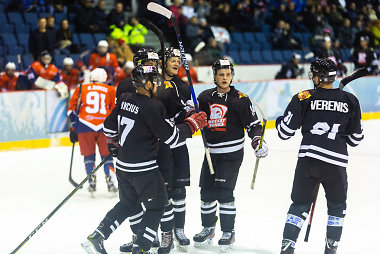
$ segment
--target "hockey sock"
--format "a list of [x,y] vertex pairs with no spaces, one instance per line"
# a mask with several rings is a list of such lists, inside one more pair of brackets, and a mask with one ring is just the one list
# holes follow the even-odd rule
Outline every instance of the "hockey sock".
[[327,201],[328,211],[327,232],[327,239],[332,239],[338,242],[340,241],[341,236],[344,222],[344,218],[346,213],[346,203],[341,203],[335,204],[331,202]]
[[[115,171],[113,161],[112,155],[105,163],[104,166],[104,171],[106,176],[111,175],[111,178],[114,183],[115,179]],[[101,156],[101,159],[103,160],[107,157],[105,156]]]
[[161,231],[164,232],[168,232],[172,230],[174,226],[174,221],[173,206],[170,200],[169,201],[169,202],[165,207],[164,213],[162,217],[160,222],[161,224]]
[[84,155],[84,159],[85,167],[87,175],[90,174],[93,169],[94,169],[95,165],[95,154],[91,154],[93,155],[85,156]]
[[236,208],[234,202],[230,202],[228,203],[220,203],[219,208],[220,221],[221,229],[224,232],[231,232],[234,228],[236,213]]
[[173,200],[172,205],[173,203],[174,218],[174,222],[175,228],[184,228],[185,220],[186,208],[186,204],[185,199],[181,199],[183,200]]
[[146,251],[150,249],[153,242],[157,234],[158,226],[161,218],[164,212],[160,209],[156,210],[151,209],[147,209],[144,214],[142,218],[142,220],[139,224],[139,228],[137,236],[137,240],[136,242],[139,247]]
[[286,221],[284,229],[283,236],[284,239],[288,239],[293,241],[296,242],[300,231],[308,215],[308,210],[309,212],[310,205],[301,205],[293,203],[290,207],[289,211],[288,212]]
[[100,224],[99,223],[98,230],[104,235],[105,239],[107,239],[111,233],[117,229],[130,214],[131,207],[126,206],[119,202],[106,214],[106,216],[105,217]]
[[138,206],[137,210],[133,215],[128,218],[130,222],[130,227],[133,233],[136,234],[138,233],[139,224],[142,220],[142,215],[143,217],[144,212],[141,205],[139,206]]
[[201,204],[201,214],[202,226],[205,227],[210,227],[214,226],[215,221],[215,217],[217,208],[217,204],[216,201],[210,202],[206,202],[202,201]]

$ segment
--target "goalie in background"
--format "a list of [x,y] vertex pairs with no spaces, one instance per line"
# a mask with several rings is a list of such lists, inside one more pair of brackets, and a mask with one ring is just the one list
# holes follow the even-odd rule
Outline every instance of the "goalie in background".
[[63,81],[59,69],[55,65],[51,63],[52,57],[48,51],[42,51],[38,60],[33,62],[27,69],[24,73],[20,74],[16,87],[17,90],[45,89],[48,90],[56,89],[61,99],[65,99],[69,97],[69,94],[67,86]]
[[300,76],[304,73],[304,69],[299,67],[299,63],[301,58],[301,55],[297,53],[293,53],[292,55],[292,59],[286,63],[282,65],[281,70],[276,74],[275,79],[294,79]]

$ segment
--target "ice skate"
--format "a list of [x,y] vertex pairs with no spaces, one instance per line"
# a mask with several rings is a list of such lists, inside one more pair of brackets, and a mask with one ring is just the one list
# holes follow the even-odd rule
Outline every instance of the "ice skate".
[[143,250],[142,248],[136,245],[136,247],[135,245],[132,249],[132,254],[154,254],[148,250],[148,251]]
[[103,244],[104,238],[100,231],[97,230],[87,237],[87,241],[83,242],[81,245],[88,254],[107,254]]
[[96,190],[96,176],[94,175],[90,175],[89,181],[89,185],[88,190],[90,193],[92,198],[94,198],[94,193]]
[[196,234],[193,238],[195,247],[200,248],[210,246],[213,244],[213,238],[215,235],[215,228],[214,226],[212,227],[204,227],[200,233]]
[[336,254],[338,245],[338,242],[332,239],[326,239],[326,242],[324,254]]
[[151,249],[152,247],[152,249],[157,251],[157,250],[160,246],[160,242],[158,236],[159,235],[156,235],[154,240],[153,241]]
[[120,252],[123,253],[131,253],[134,246],[135,247],[139,247],[134,243],[136,243],[137,237],[138,236],[134,234],[133,233],[131,242],[124,244],[120,246]]
[[235,241],[235,232],[233,231],[230,232],[223,232],[221,239],[218,241],[218,245],[219,245],[221,251],[225,252],[233,249],[233,244]]
[[190,246],[190,241],[186,236],[183,228],[174,228],[174,238],[177,248],[182,251],[186,252],[188,248],[189,244]]
[[169,232],[162,232],[161,237],[161,244],[159,248],[158,249],[157,253],[160,254],[166,254],[170,253],[170,251],[174,248],[173,237],[173,232],[171,231]]
[[279,254],[293,254],[294,252],[295,243],[292,241],[285,239],[286,240],[282,240],[281,253]]
[[116,193],[118,192],[118,188],[116,188],[116,185],[115,187],[113,180],[112,182],[111,176],[106,176],[106,179],[108,190],[110,193]]

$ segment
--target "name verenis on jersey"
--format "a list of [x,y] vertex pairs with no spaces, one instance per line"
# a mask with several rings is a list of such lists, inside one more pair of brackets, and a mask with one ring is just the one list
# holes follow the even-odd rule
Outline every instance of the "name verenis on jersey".
[[348,104],[345,102],[332,101],[322,100],[312,100],[311,103],[310,108],[311,106],[311,110],[318,110],[331,111],[335,111],[343,113],[348,113],[349,109],[348,108]]

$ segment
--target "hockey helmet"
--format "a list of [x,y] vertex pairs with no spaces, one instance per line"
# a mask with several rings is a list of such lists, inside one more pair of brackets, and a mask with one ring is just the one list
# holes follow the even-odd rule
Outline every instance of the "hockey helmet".
[[161,84],[160,79],[160,75],[156,67],[152,66],[140,65],[136,67],[135,67],[132,72],[132,82],[135,87],[144,87],[147,82],[150,81],[154,84],[160,85]]
[[234,68],[232,64],[229,60],[225,59],[217,59],[212,66],[213,73],[214,77],[216,75],[218,70],[223,69],[230,69],[233,77],[234,75]]
[[70,57],[65,57],[63,60],[63,65],[74,65],[74,62],[72,58]]
[[158,65],[159,59],[158,55],[155,51],[154,49],[140,48],[136,53],[133,58],[133,62],[135,66],[136,66],[146,63],[144,62],[149,60],[157,62],[157,66]]
[[11,62],[9,62],[5,65],[5,69],[8,70],[16,70],[16,66],[15,63]]
[[49,51],[45,50],[41,52],[40,54],[40,58],[41,64],[42,62],[45,66],[46,65],[50,64],[52,60],[52,56],[50,55]]
[[328,58],[320,58],[315,60],[311,63],[309,75],[309,79],[311,79],[315,76],[319,76],[319,82],[323,83],[327,83],[334,82],[336,78],[337,74],[337,67],[333,60],[332,60]]
[[165,50],[164,61],[162,58],[162,53],[161,49],[158,53],[158,54],[163,62],[166,62],[169,58],[174,57],[179,57],[181,60],[181,53],[179,49],[175,49],[174,47],[167,47],[169,48],[165,48]]
[[107,78],[107,73],[105,69],[101,68],[95,68],[95,69],[91,71],[90,76],[90,81],[93,82],[97,82],[102,83],[106,82]]

